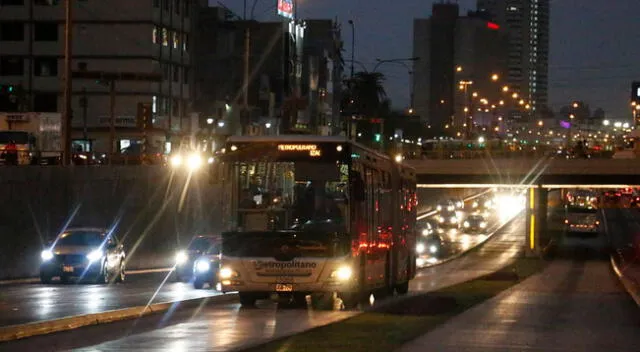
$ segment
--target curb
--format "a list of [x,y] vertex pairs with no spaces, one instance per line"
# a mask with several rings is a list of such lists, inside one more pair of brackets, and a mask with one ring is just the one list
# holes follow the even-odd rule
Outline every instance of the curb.
[[621,271],[616,262],[612,254],[610,257],[611,266],[613,270],[618,277],[620,281],[623,285],[625,289],[630,296],[635,301],[636,305],[640,307],[640,289],[636,282],[626,277],[622,271]]
[[196,307],[207,302],[219,304],[237,300],[237,293],[231,293],[180,301],[176,301],[161,303],[157,303],[146,306],[139,306],[103,312],[99,313],[75,316],[45,321],[2,327],[0,327],[0,342],[4,342],[22,339],[35,336],[48,334],[76,329],[82,327],[109,323],[137,318],[167,311],[178,304],[178,308]]

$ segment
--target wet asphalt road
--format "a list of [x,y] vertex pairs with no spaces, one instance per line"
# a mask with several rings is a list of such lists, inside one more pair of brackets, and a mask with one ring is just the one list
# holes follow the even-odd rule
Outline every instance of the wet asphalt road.
[[38,283],[28,284],[0,285],[0,326],[20,324],[37,321],[48,320],[70,316],[96,313],[109,310],[120,309],[135,306],[142,306],[152,303],[170,302],[180,300],[218,295],[218,291],[207,289],[195,290],[191,284],[173,282],[171,278],[162,284],[169,272],[161,273],[128,275],[125,282],[121,284],[100,285],[79,283],[66,285],[56,283],[45,285]]
[[557,259],[550,263],[544,271],[511,288],[492,299],[456,317],[423,337],[401,348],[401,352],[413,352],[429,350],[462,352],[471,351],[640,351],[640,316],[636,305],[622,286],[610,267],[605,245],[609,242],[623,241],[630,236],[638,236],[640,232],[640,212],[635,209],[609,209],[604,212],[609,236],[603,234],[595,238],[562,238]]
[[[208,305],[195,309],[184,309],[175,312],[141,318],[135,321],[127,321],[98,326],[93,326],[60,333],[0,344],[0,351],[32,350],[49,351],[69,350],[94,351],[128,351],[132,350],[157,351],[226,351],[243,348],[275,338],[294,334],[314,327],[328,324],[352,316],[355,312],[328,310],[296,309],[285,309],[272,302],[260,302],[257,309],[243,309],[238,304]],[[497,232],[480,250],[471,253],[460,259],[425,269],[412,281],[411,291],[431,291],[486,274],[508,264],[517,254],[524,242],[525,217],[521,216]]]

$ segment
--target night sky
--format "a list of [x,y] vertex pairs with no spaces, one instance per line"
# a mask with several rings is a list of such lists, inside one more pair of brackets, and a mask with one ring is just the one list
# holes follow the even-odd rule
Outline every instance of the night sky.
[[[556,110],[574,100],[582,100],[590,104],[592,108],[603,107],[610,119],[630,119],[628,106],[631,80],[640,79],[640,65],[636,63],[640,57],[640,38],[637,18],[640,11],[640,0],[552,0],[550,64],[549,71],[550,86],[549,99],[551,107]],[[351,29],[347,22],[351,18],[356,22],[356,39],[355,58],[372,70],[376,58],[386,59],[410,57],[412,53],[412,35],[413,17],[429,18],[433,1],[423,0],[299,0],[298,15],[302,18],[337,18],[342,24],[346,58],[350,58],[351,42]],[[378,69],[387,76],[386,90],[395,108],[405,108],[409,102],[409,76],[406,68],[399,65],[387,64]],[[278,20],[274,14],[276,0],[257,0],[255,19],[263,21]],[[224,5],[242,15],[243,4],[241,0],[220,0]],[[475,8],[475,0],[459,0],[463,12]],[[249,9],[254,0],[247,0]],[[213,6],[217,0],[209,0]]]

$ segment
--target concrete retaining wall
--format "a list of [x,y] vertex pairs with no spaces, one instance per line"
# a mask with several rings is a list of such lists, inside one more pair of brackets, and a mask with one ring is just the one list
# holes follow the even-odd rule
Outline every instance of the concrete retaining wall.
[[217,189],[208,183],[205,175],[195,175],[187,181],[186,175],[178,174],[172,176],[169,169],[160,167],[76,167],[72,168],[52,167],[0,167],[0,279],[34,276],[38,273],[39,255],[47,240],[54,237],[67,221],[72,226],[89,226],[106,227],[117,223],[117,235],[124,242],[130,258],[129,269],[169,266],[173,258],[171,254],[178,246],[186,244],[194,234],[209,233],[219,230],[220,198],[216,196]]
[[[129,258],[128,269],[135,269],[165,267],[172,265],[173,254],[177,248],[186,244],[194,234],[213,233],[221,230],[220,210],[222,201],[215,186],[210,185],[205,174],[196,174],[188,180],[185,174],[171,174],[170,169],[160,167],[138,166],[106,167],[70,167],[0,167],[0,279],[30,277],[37,276],[41,250],[68,222],[70,226],[86,226],[107,227],[117,223],[117,236],[124,241]],[[479,190],[449,189],[419,189],[420,211],[426,211],[438,200],[445,197],[463,197]],[[184,191],[184,202],[180,201]]]

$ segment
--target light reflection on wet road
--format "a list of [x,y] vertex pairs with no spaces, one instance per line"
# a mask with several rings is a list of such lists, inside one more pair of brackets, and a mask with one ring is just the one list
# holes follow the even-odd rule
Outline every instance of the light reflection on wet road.
[[149,303],[155,303],[167,302],[219,295],[216,290],[195,290],[191,284],[167,281],[158,292],[152,302],[150,301],[155,291],[161,284],[168,273],[128,275],[125,284],[100,285],[79,283],[70,285],[54,284],[47,285],[35,284],[4,285],[0,287],[0,326],[4,326],[65,317],[69,316],[96,313],[104,311],[125,308],[135,306],[143,306]]

